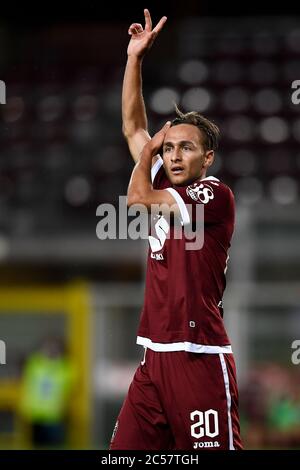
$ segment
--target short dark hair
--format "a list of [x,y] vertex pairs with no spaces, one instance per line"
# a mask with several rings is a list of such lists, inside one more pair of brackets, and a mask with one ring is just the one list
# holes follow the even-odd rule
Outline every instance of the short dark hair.
[[190,124],[196,126],[201,132],[204,137],[204,144],[205,150],[215,150],[218,148],[218,144],[220,135],[220,131],[218,127],[211,121],[199,113],[200,112],[192,111],[187,113],[183,113],[175,103],[175,108],[177,117],[171,121],[171,126],[182,124]]

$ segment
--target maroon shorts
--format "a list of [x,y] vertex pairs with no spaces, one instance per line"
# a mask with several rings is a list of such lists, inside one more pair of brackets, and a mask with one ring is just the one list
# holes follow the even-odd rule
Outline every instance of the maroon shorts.
[[234,358],[232,354],[208,354],[185,352],[157,352],[147,349],[144,360],[137,369],[116,423],[110,446],[111,450],[218,450],[226,450],[242,449],[240,437],[238,410],[238,396]]

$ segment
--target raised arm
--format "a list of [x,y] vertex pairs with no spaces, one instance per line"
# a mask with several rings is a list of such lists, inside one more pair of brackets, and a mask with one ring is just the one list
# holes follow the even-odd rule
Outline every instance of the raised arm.
[[144,146],[150,139],[148,128],[146,110],[142,92],[142,62],[145,55],[152,45],[157,35],[158,35],[167,19],[164,15],[152,30],[152,23],[149,11],[145,8],[144,12],[145,18],[145,28],[140,24],[134,23],[130,26],[128,31],[131,36],[127,51],[128,57],[124,75],[122,95],[122,114],[123,126],[122,124],[123,133],[126,139],[132,156],[136,163]]

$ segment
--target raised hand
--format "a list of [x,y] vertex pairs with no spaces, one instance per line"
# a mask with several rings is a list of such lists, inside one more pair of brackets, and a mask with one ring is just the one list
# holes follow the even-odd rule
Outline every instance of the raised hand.
[[145,28],[141,24],[135,23],[131,24],[128,31],[129,35],[131,35],[131,39],[128,46],[127,52],[128,56],[133,55],[141,57],[150,49],[156,37],[162,29],[168,17],[164,16],[159,20],[156,26],[152,29],[152,22],[150,13],[148,9],[144,9],[145,23]]

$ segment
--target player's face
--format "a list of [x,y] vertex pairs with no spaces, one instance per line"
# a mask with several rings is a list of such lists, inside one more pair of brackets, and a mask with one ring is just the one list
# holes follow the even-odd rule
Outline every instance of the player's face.
[[180,124],[169,128],[166,134],[163,146],[163,154],[164,166],[167,176],[171,183],[180,186],[188,184],[200,178],[205,176],[207,167],[210,166],[213,160],[213,151],[205,151],[203,144],[203,137],[200,130],[196,126],[188,124]]

